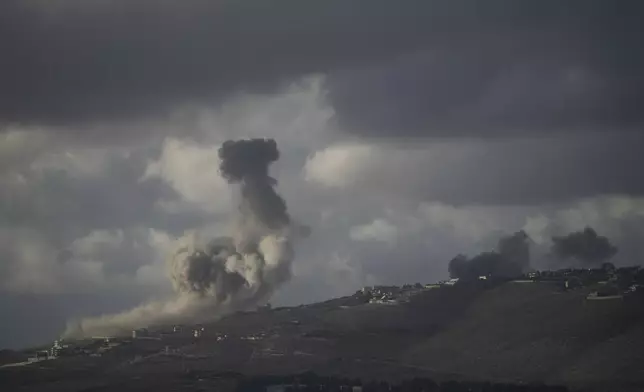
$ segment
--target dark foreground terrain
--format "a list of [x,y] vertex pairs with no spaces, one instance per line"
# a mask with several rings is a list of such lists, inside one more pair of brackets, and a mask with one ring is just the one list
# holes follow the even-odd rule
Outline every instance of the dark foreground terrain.
[[[0,368],[0,389],[4,391],[118,391],[141,390],[170,391],[193,390],[235,390],[252,384],[252,377],[262,375],[283,376],[311,372],[326,377],[347,378],[366,385],[375,381],[401,386],[415,378],[430,378],[447,389],[433,390],[528,390],[530,384],[566,385],[571,390],[607,391],[644,391],[644,300],[639,293],[615,299],[591,300],[584,289],[565,292],[551,283],[513,283],[495,284],[478,282],[426,290],[413,297],[410,302],[396,305],[368,304],[358,295],[311,305],[234,314],[208,326],[195,338],[192,326],[164,334],[150,330],[150,337],[120,340],[120,344],[98,356],[74,355],[24,365]],[[524,385],[523,389],[498,389],[486,384],[460,389],[457,384],[441,384],[449,381],[482,383],[489,382]]]

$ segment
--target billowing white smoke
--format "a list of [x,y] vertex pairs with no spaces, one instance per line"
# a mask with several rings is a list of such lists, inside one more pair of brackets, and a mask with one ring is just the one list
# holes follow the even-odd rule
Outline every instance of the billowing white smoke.
[[168,273],[177,296],[172,300],[147,303],[125,312],[80,320],[69,324],[64,337],[81,337],[91,335],[117,335],[127,333],[133,329],[154,325],[210,321],[236,310],[248,309],[268,299],[275,289],[290,278],[293,257],[292,238],[308,235],[307,229],[293,226],[287,213],[284,201],[274,190],[275,180],[268,176],[268,166],[280,157],[274,140],[254,139],[226,142],[219,151],[221,162],[220,173],[231,182],[241,184],[240,214],[234,238],[226,237],[205,240],[196,232],[191,232],[179,240],[175,251],[168,260]]

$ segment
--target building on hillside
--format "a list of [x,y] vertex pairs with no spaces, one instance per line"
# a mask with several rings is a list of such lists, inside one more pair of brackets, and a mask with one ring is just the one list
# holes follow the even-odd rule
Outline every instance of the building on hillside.
[[141,329],[136,329],[132,331],[132,338],[137,339],[135,338],[147,337],[149,336],[149,332],[147,328],[139,328]]
[[380,296],[384,295],[393,296],[400,294],[401,290],[402,289],[396,286],[390,286],[380,285],[378,286],[374,286],[371,292],[373,296]]
[[67,344],[60,340],[55,340],[52,346],[49,350],[49,356],[52,358],[56,358],[60,356],[71,355],[74,351],[72,347],[71,348],[69,344]]
[[36,360],[44,360],[49,359],[49,352],[46,350],[42,350],[37,352],[36,353],[36,357],[35,355]]
[[203,326],[199,326],[193,330],[193,336],[194,338],[198,338],[202,337],[204,332],[205,332],[205,328]]
[[222,341],[227,339],[229,337],[225,334],[216,334],[216,341]]

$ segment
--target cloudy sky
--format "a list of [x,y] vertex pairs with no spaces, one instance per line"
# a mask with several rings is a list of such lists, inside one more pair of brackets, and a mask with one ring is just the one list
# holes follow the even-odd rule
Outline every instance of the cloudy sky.
[[447,277],[446,263],[457,253],[473,254],[491,247],[499,236],[524,228],[539,247],[547,247],[549,237],[591,225],[619,246],[616,263],[631,264],[644,261],[644,153],[644,57],[641,48],[643,7],[636,1],[486,0],[351,0],[298,1],[220,0],[2,0],[0,4],[0,216],[0,347],[21,347],[55,338],[70,318],[126,309],[143,301],[168,295],[172,286],[165,275],[165,258],[175,239],[189,229],[217,230],[228,226],[234,207],[234,192],[218,174],[217,148],[227,138],[275,137],[283,154],[272,170],[293,217],[312,226],[312,236],[299,244],[293,279],[277,293],[274,303],[297,304],[351,293],[366,284],[435,281]]

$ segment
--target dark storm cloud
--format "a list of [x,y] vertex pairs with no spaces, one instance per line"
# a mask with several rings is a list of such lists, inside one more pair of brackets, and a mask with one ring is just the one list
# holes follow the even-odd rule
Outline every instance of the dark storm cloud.
[[[121,119],[157,114],[177,104],[211,101],[237,90],[273,92],[281,83],[306,74],[389,63],[400,55],[421,50],[435,53],[437,65],[409,70],[419,81],[397,80],[376,70],[340,89],[338,83],[346,81],[341,75],[331,80],[332,98],[342,121],[363,129],[379,124],[388,129],[402,120],[409,130],[427,122],[419,113],[431,114],[435,124],[453,122],[452,109],[476,98],[495,76],[513,71],[512,64],[538,61],[533,67],[546,73],[560,63],[544,60],[543,55],[557,55],[562,64],[571,59],[583,60],[582,65],[591,64],[605,86],[595,88],[624,103],[596,114],[610,120],[621,112],[620,120],[635,116],[622,86],[630,85],[634,97],[641,96],[638,68],[615,69],[628,60],[625,54],[639,43],[629,30],[636,15],[625,2],[608,6],[598,1],[451,1],[413,0],[392,2],[377,0],[353,1],[329,0],[313,2],[283,1],[268,3],[250,0],[220,1],[119,0],[86,2],[79,0],[26,1],[6,0],[0,3],[0,44],[3,60],[0,64],[0,119],[4,121],[70,125],[74,123]],[[367,108],[386,103],[390,97],[401,102],[376,115]],[[575,123],[576,114],[561,114],[561,121]],[[373,106],[357,103],[373,94]],[[583,112],[596,102],[571,110]],[[416,92],[415,84],[421,89],[431,89],[431,93]],[[524,117],[518,112],[516,124]],[[530,78],[519,73],[515,78]]]
[[454,162],[444,166],[438,161],[434,163],[446,171],[432,181],[418,181],[412,185],[410,191],[429,200],[438,200],[458,204],[527,205],[568,202],[582,198],[610,194],[639,196],[644,195],[644,177],[638,168],[644,165],[644,157],[640,152],[644,147],[644,134],[630,134],[619,137],[608,133],[597,135],[531,139],[493,143],[475,150],[470,156],[459,161],[459,150],[454,151]]
[[[307,164],[306,174],[311,180],[345,192],[352,191],[364,197],[377,194],[390,200],[415,200],[438,201],[454,205],[502,205],[529,206],[568,202],[584,198],[603,195],[644,195],[644,176],[639,168],[644,165],[644,136],[640,133],[623,133],[618,136],[607,133],[551,137],[535,137],[506,140],[451,140],[443,142],[409,144],[377,144],[369,150],[340,146],[331,148],[311,158]],[[342,162],[341,170],[336,170],[336,162]],[[337,153],[324,155],[328,151]]]
[[419,18],[414,9],[420,2],[415,0],[406,5],[385,6],[383,1],[354,2],[350,7],[346,2],[334,0],[314,3],[297,1],[265,2],[249,0],[221,1],[189,0],[180,2],[163,0],[121,0],[89,2],[78,0],[26,1],[11,0],[0,3],[0,44],[3,60],[0,66],[0,118],[4,120],[63,124],[94,120],[139,116],[177,104],[217,98],[234,90],[273,91],[282,81],[306,74],[366,61],[417,46],[424,39],[418,32],[427,29],[423,23],[412,23]]
[[511,18],[528,2],[514,2],[506,8],[495,10],[491,2],[486,13],[481,13],[467,31],[459,24],[438,39],[433,40],[417,51],[370,66],[332,72],[327,81],[328,98],[335,110],[341,128],[355,134],[372,137],[518,136],[549,132],[639,130],[644,124],[644,52],[640,48],[644,30],[639,27],[638,19],[644,16],[644,6],[635,2],[622,2],[613,7],[601,2],[546,2],[541,2],[533,16],[524,20],[519,17],[510,27],[500,22],[504,17]]

